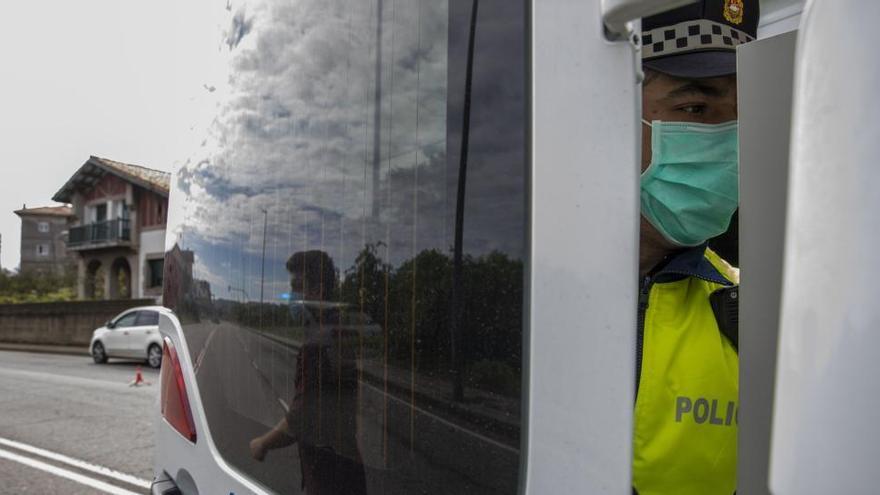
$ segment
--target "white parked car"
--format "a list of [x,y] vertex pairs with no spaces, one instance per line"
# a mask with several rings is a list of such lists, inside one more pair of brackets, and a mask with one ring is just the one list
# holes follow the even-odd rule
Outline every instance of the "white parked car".
[[90,345],[90,352],[95,363],[102,364],[107,362],[108,358],[146,359],[151,368],[160,368],[162,359],[162,340],[158,331],[159,313],[170,311],[162,306],[146,306],[132,308],[121,313],[101,327],[94,331]]

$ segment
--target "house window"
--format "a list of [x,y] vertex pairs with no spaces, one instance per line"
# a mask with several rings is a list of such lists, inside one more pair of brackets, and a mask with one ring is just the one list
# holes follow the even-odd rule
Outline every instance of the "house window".
[[47,244],[37,244],[36,249],[36,253],[38,257],[42,257],[49,256],[49,245]]
[[116,211],[116,218],[123,219],[129,219],[129,208],[124,199],[119,201],[113,203]]
[[42,221],[38,223],[38,231],[41,233],[48,233],[49,231],[49,223],[47,222],[42,222]]
[[106,203],[102,203],[95,206],[95,222],[102,222],[107,220],[107,215],[108,209]]
[[148,260],[149,272],[149,287],[154,288],[161,287],[163,282],[164,259],[158,259]]

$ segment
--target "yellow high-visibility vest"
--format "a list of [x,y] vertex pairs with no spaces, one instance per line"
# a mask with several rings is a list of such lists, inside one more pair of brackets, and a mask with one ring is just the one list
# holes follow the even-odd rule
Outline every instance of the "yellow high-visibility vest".
[[698,248],[696,255],[686,254],[672,261],[654,277],[647,294],[642,337],[641,366],[634,415],[633,486],[639,495],[732,495],[736,489],[738,386],[738,356],[736,348],[720,330],[710,303],[710,293],[738,283],[738,272],[709,249]]

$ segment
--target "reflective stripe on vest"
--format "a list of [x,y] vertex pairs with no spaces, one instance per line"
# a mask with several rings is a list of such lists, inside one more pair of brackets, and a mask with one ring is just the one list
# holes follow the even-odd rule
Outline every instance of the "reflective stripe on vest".
[[[688,277],[680,280],[654,284],[650,290],[645,318],[641,375],[634,415],[634,430],[633,485],[640,495],[671,494],[690,495],[733,494],[736,488],[737,426],[738,400],[738,356],[735,348],[719,330],[709,300],[710,293],[724,286],[694,277]],[[722,274],[734,283],[738,283],[738,272],[707,249],[704,257]]]

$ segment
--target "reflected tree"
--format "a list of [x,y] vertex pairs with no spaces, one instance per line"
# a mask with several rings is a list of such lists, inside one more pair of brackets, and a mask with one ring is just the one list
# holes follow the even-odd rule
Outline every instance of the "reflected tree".
[[[406,369],[414,359],[419,373],[452,379],[452,345],[451,341],[453,258],[435,249],[422,250],[415,258],[403,261],[396,269],[379,256],[381,243],[365,246],[352,266],[346,270],[341,289],[341,300],[360,309],[374,321],[387,328],[388,359],[391,364]],[[500,252],[494,251],[481,257],[463,256],[461,268],[462,286],[461,357],[464,381],[481,388],[518,393],[522,351],[521,332],[523,320],[521,311],[523,294],[523,263]]]

